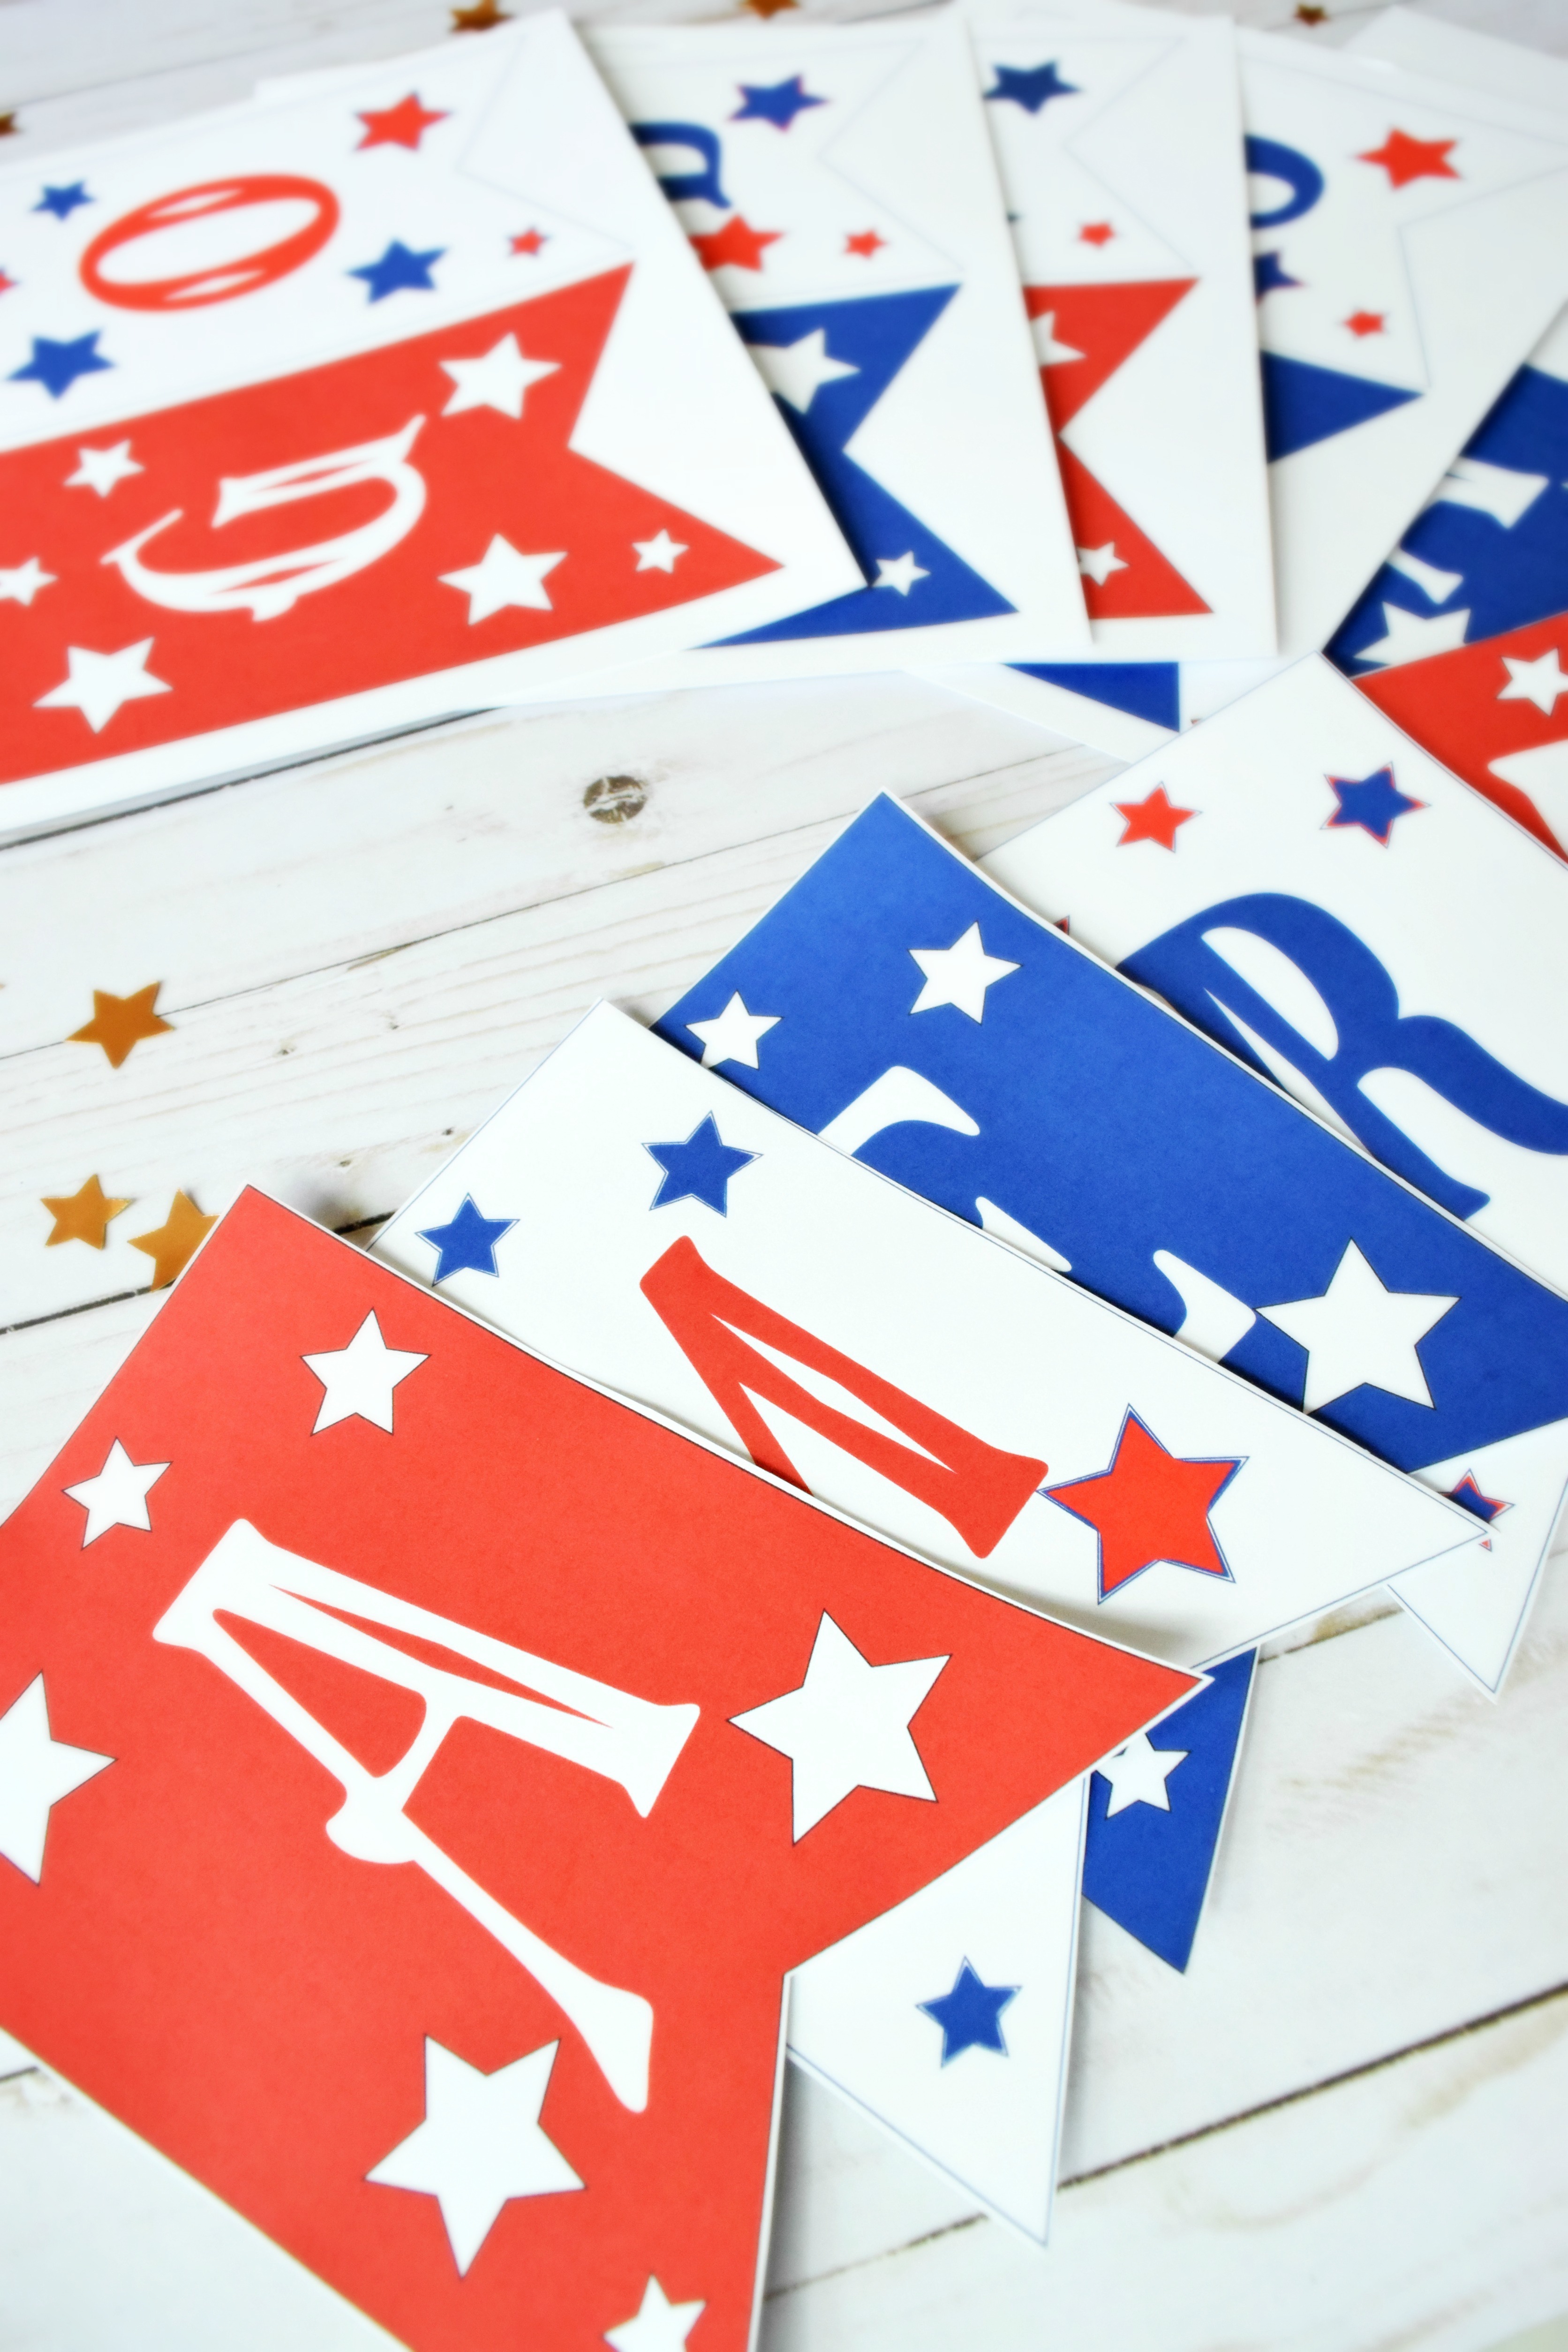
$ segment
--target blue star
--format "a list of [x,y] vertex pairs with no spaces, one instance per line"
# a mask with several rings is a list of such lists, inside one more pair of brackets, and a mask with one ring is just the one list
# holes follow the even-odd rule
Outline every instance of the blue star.
[[1260,299],[1269,291],[1300,287],[1304,283],[1290,276],[1284,268],[1279,251],[1275,249],[1255,255],[1253,263],[1256,298]]
[[364,279],[370,290],[370,299],[373,304],[399,290],[436,290],[431,268],[443,256],[446,248],[435,248],[423,252],[414,252],[394,238],[377,261],[349,269],[346,274]]
[[730,121],[759,120],[772,122],[782,131],[788,129],[800,111],[826,104],[827,100],[804,92],[804,76],[798,75],[775,85],[764,86],[738,85],[744,103],[730,117]]
[[437,1284],[465,1269],[496,1276],[495,1245],[516,1223],[515,1219],[493,1220],[485,1218],[470,1195],[467,1195],[453,1218],[445,1225],[421,1231],[417,1236],[430,1244],[439,1254],[433,1282]]
[[10,374],[10,381],[36,381],[44,386],[54,399],[58,399],[80,375],[109,369],[115,363],[100,355],[96,348],[100,331],[93,331],[69,341],[34,336],[30,360]]
[[710,1113],[685,1140],[645,1144],[663,1173],[650,1209],[673,1203],[690,1197],[723,1214],[727,1214],[727,1185],[733,1176],[760,1155],[724,1145],[713,1117]]
[[1384,766],[1363,780],[1355,781],[1331,777],[1327,780],[1338,797],[1338,807],[1327,822],[1328,829],[1359,826],[1383,845],[1388,845],[1393,825],[1400,816],[1426,805],[1401,792],[1394,783],[1392,766]]
[[986,1986],[965,1957],[950,1992],[916,2006],[939,2025],[944,2037],[941,2062],[943,2066],[973,2046],[1009,2055],[1000,2025],[1001,2013],[1016,1995],[1020,1987]]
[[1510,1507],[1507,1502],[1488,1496],[1481,1489],[1472,1471],[1468,1471],[1454,1488],[1449,1491],[1450,1496],[1489,1525]]
[[86,190],[84,182],[79,181],[68,186],[59,187],[46,185],[39,202],[31,208],[36,212],[47,212],[63,221],[76,209],[94,202]]
[[1079,87],[1061,79],[1055,61],[1031,68],[1017,68],[999,64],[995,68],[995,85],[983,94],[987,100],[1012,100],[1031,114],[1037,114],[1054,97],[1079,93]]

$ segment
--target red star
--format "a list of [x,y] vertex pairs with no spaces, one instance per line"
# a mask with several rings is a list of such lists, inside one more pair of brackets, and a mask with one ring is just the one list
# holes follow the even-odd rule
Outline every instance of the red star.
[[446,117],[444,112],[424,109],[416,94],[411,93],[395,106],[383,110],[361,111],[358,118],[366,125],[366,133],[358,144],[361,151],[385,143],[396,144],[410,150],[417,150],[424,131]]
[[10,290],[16,287],[19,281],[13,279],[4,269],[0,269],[0,292]]
[[1349,316],[1342,323],[1346,329],[1359,339],[1373,333],[1384,333],[1386,327],[1386,314],[1375,313],[1365,310],[1357,310]]
[[1241,1464],[1241,1458],[1194,1460],[1171,1455],[1131,1407],[1124,1417],[1110,1465],[1104,1472],[1045,1490],[1049,1498],[1096,1529],[1100,1539],[1099,1597],[1102,1601],[1146,1569],[1162,1560],[1225,1579],[1230,1574],[1208,1526],[1208,1513]]
[[1127,823],[1117,846],[1122,846],[1142,841],[1152,841],[1173,852],[1178,827],[1200,813],[1171,803],[1163,786],[1157,786],[1140,803],[1113,804]]
[[510,240],[510,250],[514,255],[537,255],[548,240],[548,236],[533,227]]
[[1388,172],[1391,188],[1397,189],[1424,177],[1457,179],[1460,176],[1446,160],[1457,142],[1455,139],[1419,141],[1396,129],[1392,129],[1381,149],[1362,152],[1357,159],[1383,166]]
[[846,240],[846,253],[870,257],[888,242],[873,230],[869,229],[864,232],[847,235]]
[[1111,223],[1099,222],[1083,226],[1079,232],[1079,240],[1098,247],[1102,247],[1114,237],[1116,232]]
[[1310,5],[1310,0],[1300,0],[1294,12],[1296,20],[1311,26],[1326,21],[1328,13],[1324,5]]
[[738,214],[717,232],[691,235],[690,241],[705,268],[710,270],[725,266],[742,268],[758,273],[762,270],[763,250],[784,233],[756,231]]

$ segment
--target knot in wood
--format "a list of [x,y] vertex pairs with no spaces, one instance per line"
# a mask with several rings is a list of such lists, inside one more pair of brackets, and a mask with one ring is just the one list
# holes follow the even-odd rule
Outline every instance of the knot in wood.
[[641,782],[630,775],[618,774],[602,777],[590,783],[584,793],[584,807],[594,820],[609,824],[622,824],[635,818],[646,804],[647,790]]

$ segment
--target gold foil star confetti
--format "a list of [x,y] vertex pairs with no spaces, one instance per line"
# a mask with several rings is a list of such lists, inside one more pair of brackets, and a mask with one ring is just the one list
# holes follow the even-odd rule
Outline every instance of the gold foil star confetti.
[[499,6],[496,0],[474,0],[474,5],[451,8],[452,30],[458,33],[486,31],[510,20],[508,13]]
[[105,1246],[108,1223],[132,1204],[132,1199],[105,1196],[99,1177],[94,1173],[70,1196],[44,1196],[41,1203],[55,1220],[45,1246],[54,1246],[75,1239],[100,1250]]
[[93,990],[94,1013],[91,1020],[71,1034],[68,1041],[100,1045],[112,1066],[121,1067],[137,1043],[170,1029],[174,1025],[155,1013],[153,1008],[162,982],[154,982],[124,998],[105,991]]
[[203,1239],[217,1221],[216,1217],[205,1215],[184,1191],[177,1191],[163,1225],[131,1240],[131,1245],[153,1258],[153,1290],[170,1286],[184,1269]]

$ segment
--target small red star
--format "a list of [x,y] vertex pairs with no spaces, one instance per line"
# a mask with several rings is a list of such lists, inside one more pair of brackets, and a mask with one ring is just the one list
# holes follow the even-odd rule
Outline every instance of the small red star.
[[869,230],[846,236],[846,255],[851,254],[869,258],[888,242],[874,230]]
[[1104,1472],[1044,1490],[1050,1499],[1095,1528],[1100,1539],[1099,1598],[1103,1601],[1148,1567],[1163,1561],[1225,1579],[1229,1572],[1211,1532],[1207,1514],[1241,1464],[1241,1458],[1195,1460],[1172,1455],[1130,1407],[1124,1418],[1111,1463]]
[[514,255],[537,255],[549,239],[546,234],[539,232],[536,228],[531,228],[510,240],[510,250]]
[[1172,804],[1163,786],[1157,786],[1140,803],[1113,804],[1126,822],[1118,847],[1142,841],[1152,841],[1173,852],[1178,827],[1200,813]]
[[1424,177],[1458,179],[1461,176],[1446,160],[1458,142],[1453,139],[1425,141],[1415,139],[1398,129],[1391,130],[1382,148],[1363,152],[1356,158],[1383,167],[1388,172],[1391,188],[1397,189]]
[[756,231],[738,214],[719,231],[691,236],[690,241],[705,268],[710,271],[725,265],[761,272],[764,249],[778,239],[783,233]]
[[508,14],[499,6],[496,0],[474,0],[474,5],[449,8],[453,33],[480,32],[490,29],[510,20]]
[[1373,334],[1385,332],[1387,314],[1374,313],[1365,310],[1357,310],[1349,316],[1342,324],[1358,339]]
[[1327,21],[1328,12],[1326,6],[1310,5],[1310,0],[1300,0],[1294,12],[1296,20],[1309,26],[1314,26]]
[[393,107],[359,112],[359,118],[367,129],[358,146],[362,150],[384,144],[396,144],[412,151],[418,149],[423,132],[446,117],[444,112],[424,109],[416,95],[412,93]]
[[13,289],[19,282],[11,278],[4,269],[0,269],[0,292]]
[[1105,221],[1083,226],[1079,232],[1079,240],[1095,247],[1102,247],[1113,238],[1116,233],[1112,225]]

